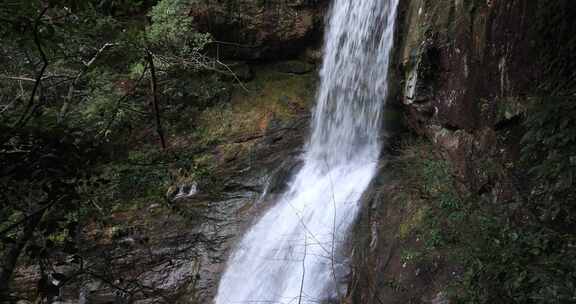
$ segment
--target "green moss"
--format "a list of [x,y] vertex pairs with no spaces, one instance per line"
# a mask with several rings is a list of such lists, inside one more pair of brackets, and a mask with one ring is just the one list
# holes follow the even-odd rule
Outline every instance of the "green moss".
[[400,225],[399,230],[399,236],[401,239],[405,239],[412,235],[416,231],[420,230],[427,212],[427,207],[422,207],[413,212],[409,215],[407,220],[403,221]]
[[423,257],[423,253],[420,251],[416,250],[406,249],[401,254],[401,262],[404,263],[417,263],[421,261]]
[[223,142],[261,134],[267,129],[272,120],[277,120],[285,122],[295,118],[304,111],[308,111],[314,95],[315,83],[315,76],[311,74],[301,75],[291,75],[279,72],[269,66],[256,66],[255,71],[255,77],[253,81],[235,87],[230,104],[223,104],[206,110],[199,118],[199,129],[202,130],[201,136],[205,142]]

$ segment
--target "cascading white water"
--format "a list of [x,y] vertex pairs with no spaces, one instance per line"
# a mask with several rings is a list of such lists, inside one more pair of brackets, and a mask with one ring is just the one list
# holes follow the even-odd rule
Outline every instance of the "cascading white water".
[[338,292],[338,271],[343,265],[338,253],[359,208],[359,199],[376,173],[378,160],[382,145],[380,137],[383,106],[387,95],[388,68],[392,45],[398,0],[334,0],[324,45],[324,63],[320,74],[321,80],[312,125],[312,135],[307,145],[302,169],[294,176],[286,193],[248,230],[230,258],[227,268],[221,280],[215,302],[217,304],[246,303],[316,303],[336,296]]

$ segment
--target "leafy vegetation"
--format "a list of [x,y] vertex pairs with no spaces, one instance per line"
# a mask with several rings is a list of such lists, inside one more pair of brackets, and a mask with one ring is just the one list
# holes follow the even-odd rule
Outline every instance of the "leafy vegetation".
[[[69,256],[71,264],[82,265],[83,256],[82,229],[96,223],[104,225],[116,214],[127,210],[143,208],[165,200],[166,192],[175,191],[174,187],[196,183],[217,191],[219,179],[214,176],[217,158],[232,159],[253,149],[249,139],[262,135],[270,125],[287,120],[309,106],[314,79],[285,74],[259,67],[255,80],[232,93],[238,79],[227,66],[203,52],[213,41],[210,35],[194,31],[185,0],[60,0],[38,1],[5,0],[0,10],[0,202],[0,301],[13,301],[10,291],[15,267],[23,262],[40,266],[42,277],[52,272],[53,256],[57,252]],[[423,248],[403,251],[402,263],[417,263],[438,254],[445,255],[465,269],[452,287],[452,297],[461,303],[570,303],[576,301],[576,212],[574,180],[576,173],[576,103],[574,96],[574,41],[571,19],[558,13],[567,2],[563,0],[546,3],[540,1],[534,31],[545,37],[539,60],[547,63],[546,78],[530,98],[533,102],[524,118],[521,160],[504,169],[496,159],[488,159],[484,165],[490,179],[521,176],[516,195],[510,202],[495,202],[489,191],[469,193],[454,178],[451,163],[443,151],[436,151],[431,143],[420,141],[406,143],[396,169],[402,174],[411,197],[422,203],[399,229],[400,239],[415,235],[423,241]],[[432,1],[425,1],[441,18],[434,22],[470,16],[458,16]],[[471,16],[487,4],[479,1],[463,1]],[[112,238],[120,238],[125,227],[118,225],[111,228]],[[430,77],[437,71],[431,65],[423,76]],[[389,281],[394,289],[407,289],[398,282]],[[548,22],[557,22],[561,28],[550,27]]]
[[[575,289],[576,275],[576,255],[573,249],[576,239],[573,233],[573,189],[557,185],[568,181],[562,173],[571,170],[570,163],[564,164],[566,158],[556,157],[557,153],[566,157],[572,154],[573,145],[564,146],[563,141],[547,140],[547,145],[535,136],[529,140],[526,136],[524,154],[534,182],[532,190],[528,190],[527,201],[519,196],[515,202],[495,204],[488,195],[461,194],[457,191],[450,164],[434,151],[433,146],[424,142],[411,143],[404,147],[397,169],[401,171],[417,193],[424,198],[425,204],[414,214],[419,214],[403,234],[416,233],[424,243],[424,247],[418,250],[408,249],[401,255],[405,263],[422,261],[439,254],[447,256],[453,263],[460,264],[465,270],[451,288],[453,298],[459,303],[568,303],[576,299]],[[542,132],[548,140],[548,132],[563,124],[563,118],[571,119],[573,113],[564,108],[565,115],[554,111],[555,122],[543,127],[539,110],[525,122],[530,134]],[[558,166],[565,166],[562,172],[557,173]]]
[[576,226],[576,194],[573,189],[576,172],[576,133],[574,129],[576,122],[576,103],[574,99],[565,97],[551,97],[536,102],[530,110],[525,123],[527,130],[522,140],[523,146],[523,165],[528,168],[528,175],[531,179],[532,188],[530,201],[537,217],[542,221],[556,227],[561,230],[569,230]]
[[[81,263],[84,238],[79,235],[82,229],[97,222],[105,223],[118,211],[163,201],[169,186],[194,182],[207,183],[212,181],[208,168],[215,165],[199,151],[206,150],[205,146],[184,149],[181,142],[170,142],[177,135],[188,144],[198,140],[184,134],[194,134],[195,124],[181,125],[184,120],[192,121],[207,104],[228,90],[219,75],[224,74],[202,50],[211,37],[194,31],[186,12],[186,1],[100,0],[26,1],[6,0],[0,9],[2,45],[0,49],[0,198],[2,205],[0,212],[0,302],[11,301],[10,287],[15,267],[22,261],[40,266],[42,280],[53,273],[53,255],[64,254],[72,256],[71,263]],[[42,288],[38,291],[40,298],[48,296]],[[71,284],[72,278],[58,277]],[[156,144],[160,136],[163,146]],[[147,9],[151,23],[147,23]]]
[[[115,251],[131,242],[126,233],[143,222],[164,225],[163,218],[178,218],[180,222],[197,221],[208,206],[207,197],[219,198],[225,183],[222,177],[223,164],[231,160],[249,158],[256,141],[271,124],[279,124],[293,118],[308,106],[314,86],[314,79],[308,75],[289,75],[273,69],[257,67],[259,76],[253,77],[251,67],[242,62],[222,63],[204,50],[212,41],[211,35],[196,32],[188,15],[189,1],[179,0],[89,0],[24,1],[8,0],[1,6],[0,85],[0,199],[4,204],[0,211],[0,302],[17,300],[21,295],[15,280],[15,267],[39,265],[39,288],[25,297],[48,302],[58,289],[49,283],[54,276],[68,288],[76,288],[84,282],[96,280],[123,294],[141,294],[145,288],[140,282],[113,283],[123,279],[113,267],[128,263]],[[193,186],[201,189],[200,200],[193,208],[180,207],[171,200],[182,190]],[[106,253],[96,254],[93,250],[106,247]],[[240,83],[240,79],[255,79],[249,84]],[[145,243],[146,236],[137,239]],[[66,273],[58,272],[64,266]]]

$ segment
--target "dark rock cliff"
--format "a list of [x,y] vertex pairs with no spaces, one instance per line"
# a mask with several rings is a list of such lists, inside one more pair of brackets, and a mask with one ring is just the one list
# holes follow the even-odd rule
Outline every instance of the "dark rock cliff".
[[213,50],[224,56],[239,59],[271,59],[276,60],[297,55],[307,48],[317,46],[322,37],[324,18],[329,0],[268,0],[264,1],[256,0],[242,0],[240,1],[196,1],[190,8],[190,14],[199,31],[211,33],[217,42]]
[[[576,28],[576,11],[570,1],[526,1],[520,0],[452,1],[407,0],[401,2],[398,33],[392,87],[400,85],[391,101],[403,107],[408,125],[411,131],[428,139],[438,157],[447,161],[458,193],[464,197],[475,197],[499,206],[525,200],[530,184],[526,171],[520,164],[521,140],[526,131],[523,121],[531,115],[530,108],[537,101],[571,100],[576,86],[573,75],[575,50],[572,34]],[[365,207],[353,236],[354,272],[350,298],[353,303],[450,303],[445,292],[448,287],[461,279],[464,269],[459,269],[457,264],[446,261],[441,251],[428,262],[410,263],[410,250],[422,250],[424,240],[418,236],[409,237],[408,231],[422,221],[421,209],[430,198],[421,193],[413,197],[405,189],[411,185],[398,185],[406,180],[394,180],[397,176],[388,172],[395,169],[383,163],[382,173],[366,196]],[[415,153],[428,153],[421,151],[409,151]]]
[[[568,86],[572,83],[562,83],[565,74],[574,67],[570,33],[576,28],[576,23],[571,21],[575,14],[568,1],[556,1],[552,4],[548,1],[435,1],[413,0],[404,2],[404,18],[402,26],[399,69],[404,73],[403,92],[401,100],[406,109],[409,122],[412,129],[431,138],[448,152],[458,171],[459,180],[472,191],[480,190],[488,181],[473,169],[482,167],[480,163],[488,158],[514,161],[517,157],[519,139],[514,137],[521,118],[534,98],[558,94],[550,85]],[[502,188],[496,193],[498,201],[506,201],[507,190]]]

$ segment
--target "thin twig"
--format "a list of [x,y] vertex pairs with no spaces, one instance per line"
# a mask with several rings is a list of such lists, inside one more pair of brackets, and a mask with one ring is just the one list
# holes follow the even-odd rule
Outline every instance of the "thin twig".
[[256,48],[259,46],[253,45],[249,45],[232,42],[220,41],[215,40],[208,42],[207,45],[212,44],[224,45],[228,45],[240,47],[247,48]]
[[[14,76],[0,75],[0,78],[10,80],[25,81],[32,82],[36,82],[37,80],[37,79],[21,76]],[[46,77],[41,78],[44,79],[46,79]]]
[[238,82],[242,89],[246,91],[246,92],[250,92],[249,90],[243,83],[235,73],[225,64],[221,62],[217,59],[216,58],[215,62],[225,67],[228,71],[235,79]]
[[333,203],[334,212],[333,219],[332,235],[331,256],[331,268],[334,282],[336,286],[336,291],[339,299],[341,298],[340,291],[337,287],[338,283],[335,270],[335,259],[334,255],[335,249],[336,227],[336,219],[337,205],[335,197],[334,186],[330,172],[330,167],[325,156],[323,159],[325,163],[327,171],[328,178],[330,183],[331,191],[331,199]]
[[300,288],[298,304],[301,304],[302,297],[305,279],[306,268],[305,267],[305,263],[307,252],[307,236],[305,233],[304,244],[304,254],[302,260],[302,273],[301,284]]
[[[36,78],[32,78],[27,76],[13,76],[0,74],[0,78],[2,79],[19,81],[36,82]],[[73,77],[69,75],[46,75],[42,77],[41,78],[42,81],[54,78],[63,78],[72,79]]]

